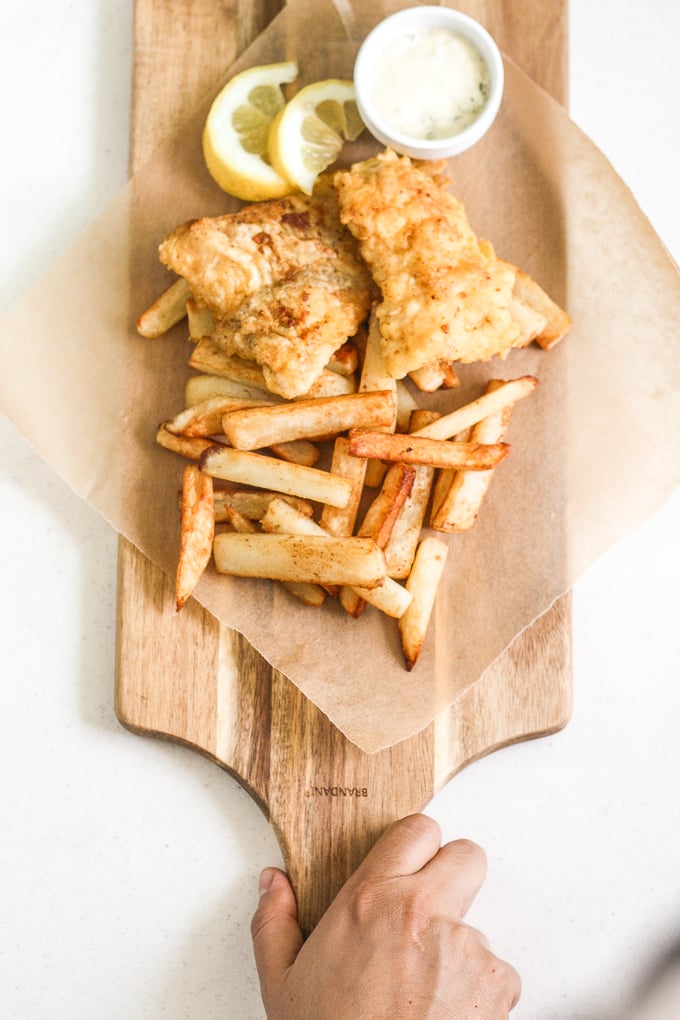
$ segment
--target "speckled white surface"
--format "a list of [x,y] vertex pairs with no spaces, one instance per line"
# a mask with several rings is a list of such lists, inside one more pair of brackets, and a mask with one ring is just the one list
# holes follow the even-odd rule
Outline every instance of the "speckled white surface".
[[[260,867],[281,861],[276,843],[257,807],[229,776],[187,750],[130,735],[118,727],[113,710],[116,538],[109,528],[51,473],[4,418],[0,418],[0,698],[0,999],[5,1020],[209,1020],[262,1018],[247,931]],[[680,498],[677,494],[662,511],[593,566],[574,591],[574,718],[561,734],[501,751],[463,771],[428,807],[449,839],[464,834],[484,844],[490,860],[489,878],[470,917],[522,974],[525,993],[513,1016],[526,1020],[605,1020],[680,1016],[676,994],[664,1013],[634,1004],[637,990],[651,967],[680,940],[680,740],[680,598],[678,594]],[[4,217],[0,300],[4,305],[40,276],[123,184],[126,176],[130,67],[131,3],[127,0],[72,0],[68,3],[5,0],[0,19],[3,132],[0,184]],[[680,259],[680,203],[678,199],[677,105],[680,98],[680,6],[670,0],[571,1],[571,114],[612,160],[675,257]]]

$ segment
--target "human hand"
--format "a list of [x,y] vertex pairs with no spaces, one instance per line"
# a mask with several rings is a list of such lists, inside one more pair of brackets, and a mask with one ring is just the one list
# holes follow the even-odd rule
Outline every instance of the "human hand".
[[485,877],[487,859],[477,844],[462,839],[442,846],[438,824],[423,815],[412,815],[390,826],[344,886],[306,942],[297,924],[294,893],[283,871],[266,868],[261,877],[261,900],[252,921],[254,953],[268,1020],[466,1020],[505,1020],[519,998],[520,980],[513,968],[493,955],[484,936],[462,921]]

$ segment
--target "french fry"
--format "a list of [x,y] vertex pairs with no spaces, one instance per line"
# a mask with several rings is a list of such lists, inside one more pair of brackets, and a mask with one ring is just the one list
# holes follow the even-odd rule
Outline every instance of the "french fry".
[[303,399],[322,398],[356,393],[356,383],[354,375],[343,375],[335,371],[324,369],[311,386],[308,392],[295,399],[305,400]]
[[[427,465],[415,465],[413,485],[395,522],[387,544],[384,548],[389,576],[400,579],[407,578],[411,569],[431,493],[435,470]],[[412,433],[439,417],[438,413],[420,409],[413,412],[410,423]]]
[[472,426],[497,410],[509,404],[514,404],[534,391],[538,385],[538,379],[533,376],[527,375],[506,382],[495,390],[485,394],[473,401],[441,417],[418,431],[418,436],[444,440],[450,439],[465,428]]
[[[432,495],[431,520],[435,517],[457,473],[456,469],[445,469],[438,472],[433,486]],[[470,442],[473,429],[470,427],[455,435],[454,440],[458,442]]]
[[369,458],[366,464],[366,471],[364,483],[365,487],[370,488],[377,488],[382,485],[386,474],[388,470],[388,465],[381,460]]
[[361,537],[371,537],[380,548],[384,549],[391,535],[396,520],[404,504],[412,489],[416,472],[413,466],[397,462],[388,470],[380,492],[368,508],[357,534]]
[[325,535],[318,536],[264,533],[254,535],[230,533],[221,533],[214,537],[214,558],[218,572],[247,577],[266,578],[283,581],[306,582],[321,584],[359,584],[371,589],[384,583],[386,577],[384,555],[371,539],[337,538]]
[[162,424],[157,431],[156,442],[164,448],[181,455],[188,459],[198,461],[203,453],[215,445],[215,440],[198,437],[188,437],[172,433]]
[[229,396],[216,396],[190,406],[178,413],[175,417],[163,425],[170,432],[187,436],[212,436],[222,432],[222,417],[230,411],[255,406],[273,406],[273,402],[263,397],[258,399]]
[[405,613],[398,621],[398,627],[407,670],[413,669],[422,650],[435,602],[437,590],[441,579],[449,548],[446,543],[432,536],[426,536],[419,545],[406,586],[412,597],[411,603]]
[[509,308],[511,316],[520,329],[520,337],[514,346],[519,347],[526,346],[540,335],[547,325],[547,319],[528,304],[513,294]]
[[[262,521],[262,525],[265,531],[278,534],[294,534],[321,537],[327,535],[316,522],[301,515],[292,507],[279,500],[272,500]],[[398,619],[406,610],[411,600],[411,594],[396,581],[386,576],[380,586],[369,588],[352,586],[358,598],[371,604],[387,615]],[[347,543],[367,540],[355,538],[346,538]]]
[[382,353],[381,342],[381,336],[378,319],[373,308],[370,315],[364,357],[359,385],[359,392],[365,392],[391,390],[396,392],[396,381],[387,371]]
[[192,298],[186,301],[186,306],[189,334],[189,338],[194,341],[198,341],[205,336],[210,336],[214,331],[214,322],[212,314],[208,308],[199,306],[195,300]]
[[350,480],[319,469],[284,462],[264,455],[216,445],[202,453],[199,466],[206,473],[224,480],[280,492],[340,507],[346,506],[352,494],[352,484]]
[[547,350],[555,346],[570,330],[572,323],[570,316],[558,305],[529,274],[507,262],[502,263],[513,270],[515,274],[515,281],[513,287],[513,295],[531,308],[546,320],[544,327],[534,338],[543,349]]
[[367,463],[366,459],[354,457],[349,453],[349,441],[344,437],[339,437],[335,440],[333,455],[330,468],[331,473],[348,478],[352,484],[352,490],[350,499],[344,508],[333,507],[326,503],[322,509],[320,520],[320,525],[325,532],[336,537],[348,537],[353,534],[357,515],[362,494]]
[[495,466],[508,454],[509,448],[507,444],[501,443],[487,445],[478,443],[459,443],[423,437],[421,433],[406,435],[357,430],[350,433],[350,452],[355,455],[414,464],[425,464],[435,468],[452,468],[470,470],[486,470]]
[[180,277],[162,293],[138,318],[136,326],[138,333],[147,338],[156,338],[167,332],[186,316],[186,303],[191,294],[188,283]]
[[[209,337],[202,337],[195,345],[189,359],[189,366],[197,371],[230,379],[250,386],[254,386],[269,393],[263,372],[258,364],[235,355],[230,355],[214,340]],[[353,376],[344,376],[325,368],[311,386],[310,391],[301,398],[323,397],[348,394],[356,391],[356,385]]]
[[[394,408],[392,420],[382,428],[388,432],[395,432],[398,422],[397,382],[387,372],[382,354],[380,329],[374,306],[369,318],[361,377],[359,385],[359,392],[390,391],[394,393]],[[369,488],[377,488],[382,484],[387,472],[387,466],[378,460],[371,460],[367,463],[364,484]]]
[[212,398],[220,396],[259,400],[268,400],[273,403],[280,402],[281,398],[262,389],[224,377],[206,374],[197,374],[189,377],[185,387],[185,407],[190,407]]
[[[494,469],[480,472],[456,471],[443,482],[431,515],[430,524],[433,529],[449,533],[465,531],[474,525],[493,476]],[[483,419],[471,431],[470,440],[485,443],[494,443],[503,440],[507,432],[514,405],[508,405]],[[503,384],[497,380],[492,380],[487,387],[487,392],[492,392]]]
[[[360,537],[371,537],[381,549],[385,549],[399,514],[412,488],[416,472],[414,467],[404,464],[394,464],[387,472],[380,492],[369,506],[357,534]],[[341,604],[355,619],[363,612],[363,599],[354,591],[350,594],[341,591]]]
[[442,388],[452,388],[459,385],[459,379],[451,363],[440,361],[429,365],[425,365],[410,372],[409,377],[420,390],[426,392],[434,392]]
[[232,447],[241,450],[255,450],[292,440],[327,436],[342,432],[357,425],[379,427],[391,421],[394,415],[395,397],[391,390],[372,393],[357,393],[339,396],[299,401],[258,408],[248,408],[225,415],[221,425]]
[[236,356],[228,355],[218,343],[209,337],[203,337],[197,341],[189,358],[189,366],[200,372],[223,377],[268,392],[262,369],[255,363]]
[[349,377],[355,373],[358,367],[359,361],[358,351],[355,344],[348,340],[333,354],[327,365],[328,370],[333,371],[340,375]]
[[[308,582],[282,581],[282,585],[301,602],[308,606],[320,607],[325,600],[326,592],[322,586]],[[239,512],[232,506],[226,506],[225,522],[230,524],[235,532],[242,534],[256,534],[261,533],[261,529],[249,518]]]
[[222,522],[227,521],[230,510],[234,510],[242,516],[254,521],[260,521],[266,512],[269,504],[273,499],[281,499],[287,502],[304,516],[311,517],[313,513],[313,504],[306,500],[276,492],[269,492],[261,490],[224,490],[216,489],[214,493],[215,515],[216,522]]
[[312,467],[317,463],[321,455],[319,448],[313,443],[307,440],[301,439],[281,443],[271,444],[269,448],[279,458],[286,461],[307,466]]
[[189,465],[184,468],[181,502],[181,528],[180,549],[175,588],[176,610],[181,611],[194,590],[210,559],[214,535],[214,518],[213,485],[211,478],[201,473],[195,465]]
[[397,409],[397,420],[396,431],[403,432],[408,432],[410,428],[410,422],[412,413],[420,407],[408,388],[402,380],[396,380]]

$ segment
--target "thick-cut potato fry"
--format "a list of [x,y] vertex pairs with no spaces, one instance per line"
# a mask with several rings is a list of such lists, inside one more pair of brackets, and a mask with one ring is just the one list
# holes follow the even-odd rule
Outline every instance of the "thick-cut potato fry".
[[358,619],[362,614],[367,604],[366,600],[355,587],[342,586],[338,592],[338,599],[339,603],[346,613],[354,619]]
[[222,419],[225,414],[231,411],[254,406],[273,406],[273,402],[263,397],[259,399],[228,396],[216,396],[190,406],[178,413],[175,417],[163,425],[168,431],[187,436],[209,436],[218,434],[222,432]]
[[412,464],[425,464],[435,468],[452,468],[470,470],[486,470],[495,466],[509,453],[509,446],[503,443],[486,445],[477,443],[459,443],[435,439],[425,438],[420,434],[405,435],[356,430],[350,434],[350,451],[353,455],[369,457]]
[[357,534],[362,537],[371,537],[379,547],[384,549],[391,535],[396,520],[404,504],[412,489],[416,472],[413,466],[397,462],[388,470],[382,488],[367,510]]
[[288,463],[260,454],[217,446],[207,449],[201,458],[199,467],[206,473],[224,480],[280,492],[340,507],[346,506],[352,494],[352,484],[350,480],[319,469]]
[[[234,355],[228,355],[218,343],[209,337],[204,337],[197,342],[189,358],[189,366],[200,372],[224,377],[270,392],[267,388],[262,370],[257,363]],[[356,384],[353,376],[344,376],[324,368],[304,398],[333,396],[355,392]]]
[[[443,469],[437,473],[432,492],[431,520],[433,519],[438,511],[457,473],[455,469]],[[470,442],[473,429],[470,427],[455,435],[454,440],[458,442]]]
[[388,470],[388,465],[380,460],[369,458],[367,460],[364,484],[366,488],[377,488],[382,485],[386,474]]
[[418,436],[444,440],[450,439],[465,428],[472,426],[485,417],[508,404],[513,404],[533,392],[538,385],[538,379],[533,376],[527,375],[506,382],[495,390],[485,394],[473,401],[441,417],[418,431]]
[[401,432],[408,432],[410,429],[410,422],[412,413],[420,407],[403,380],[396,380],[397,407],[397,420],[396,431]]
[[[392,391],[395,398],[392,419],[382,430],[394,433],[398,423],[397,381],[387,373],[381,348],[381,334],[374,306],[371,311],[366,338],[362,371],[359,386],[359,392]],[[376,488],[381,485],[388,468],[379,461],[369,461],[366,468],[365,485],[369,488]]]
[[459,385],[459,380],[452,363],[440,361],[429,365],[425,365],[408,373],[409,377],[420,390],[426,392],[433,392],[442,388],[452,388]]
[[214,331],[214,322],[212,314],[208,308],[199,306],[195,300],[192,298],[186,301],[187,316],[189,331],[189,338],[194,341],[198,341],[205,336],[210,336]]
[[546,321],[544,326],[534,338],[543,349],[548,350],[557,344],[570,330],[572,323],[571,317],[551,298],[535,280],[524,271],[505,261],[504,265],[512,269],[515,274],[515,281],[513,287],[513,295],[521,301],[530,306],[535,312],[544,317]]
[[415,665],[423,646],[448,552],[448,545],[443,541],[431,536],[426,536],[419,545],[406,586],[412,596],[412,600],[406,612],[398,621],[398,627],[407,670],[411,671]]
[[365,349],[359,388],[360,392],[391,390],[396,390],[396,381],[386,369],[381,347],[381,333],[374,306],[370,314]]
[[197,341],[189,358],[189,366],[197,371],[227,378],[240,383],[268,392],[263,373],[260,367],[255,363],[236,356],[228,355],[218,343],[209,337],[203,337]]
[[305,516],[311,517],[313,513],[313,504],[306,500],[276,492],[268,492],[261,490],[226,490],[216,489],[214,493],[215,511],[215,518],[217,522],[223,522],[228,520],[228,513],[230,508],[252,521],[260,521],[266,512],[269,504],[274,498],[284,500]]
[[[361,537],[371,537],[381,549],[385,549],[390,538],[396,521],[412,488],[416,473],[416,469],[410,465],[394,463],[387,473],[380,492],[368,508],[357,534]],[[363,610],[363,601],[354,590],[350,595],[341,589],[340,596],[341,605],[356,619]]]
[[190,407],[209,399],[221,396],[240,398],[247,400],[268,400],[273,403],[280,402],[281,398],[268,393],[260,388],[219,376],[206,374],[190,375],[185,387],[185,407]]
[[393,392],[382,391],[374,393],[361,393],[299,401],[258,408],[248,408],[225,415],[222,424],[225,434],[233,447],[240,450],[253,450],[268,447],[278,443],[304,438],[312,438],[332,435],[360,425],[364,427],[379,427],[391,421],[394,415],[395,397]]
[[188,459],[198,461],[203,453],[215,445],[215,440],[198,437],[188,437],[176,434],[168,430],[165,425],[161,425],[157,431],[156,438],[157,443],[164,448],[181,455]]
[[[323,586],[308,582],[282,581],[281,584],[302,603],[309,606],[320,607],[325,600],[326,594]],[[225,522],[230,524],[235,532],[242,534],[258,534],[262,531],[252,520],[239,512],[232,506],[226,506]]]
[[307,440],[301,439],[281,443],[271,444],[270,449],[276,456],[283,460],[294,463],[312,467],[317,463],[321,455],[319,448],[313,443]]
[[333,354],[326,367],[331,371],[343,376],[352,376],[358,367],[359,361],[359,355],[355,344],[348,340]]
[[284,581],[307,582],[322,584],[360,584],[372,589],[384,583],[386,576],[384,555],[371,539],[337,538],[325,535],[319,536],[264,533],[255,535],[223,533],[214,536],[214,558],[218,572],[247,577],[267,578]]
[[[384,548],[389,576],[395,578],[407,578],[410,572],[417,547],[431,492],[435,470],[427,465],[413,465],[415,476],[411,490],[395,522],[387,544]],[[418,409],[413,412],[410,422],[410,431],[414,432],[439,417],[437,412]]]
[[181,533],[179,558],[176,576],[175,596],[177,612],[182,609],[194,590],[210,559],[214,535],[214,522],[213,483],[211,478],[201,473],[195,465],[189,465],[184,468],[181,502]]
[[350,499],[344,508],[333,507],[327,504],[322,509],[320,520],[320,524],[324,531],[337,537],[348,537],[353,534],[357,515],[362,494],[367,463],[366,459],[353,457],[349,452],[349,442],[346,437],[338,437],[335,441],[333,455],[330,468],[331,473],[349,478],[352,483],[352,493]]
[[[278,534],[293,534],[323,537],[327,533],[314,521],[303,517],[292,507],[279,500],[272,500],[262,521],[262,525],[265,531]],[[398,618],[404,613],[412,597],[406,589],[389,577],[385,577],[383,582],[380,586],[369,588],[351,586],[358,598],[373,605],[387,615]],[[348,543],[360,541],[356,538],[347,538]]]
[[[494,469],[481,472],[455,471],[448,480],[448,486],[442,481],[442,491],[437,492],[437,499],[430,518],[430,524],[433,529],[449,533],[467,530],[472,527],[476,520],[483,501],[493,477]],[[475,442],[494,443],[503,440],[507,432],[514,405],[507,405],[481,421],[471,431],[470,439]],[[491,380],[487,387],[487,392],[492,392],[503,384],[497,380]]]
[[514,343],[516,348],[527,346],[532,340],[536,339],[547,326],[547,319],[528,304],[513,294],[509,308],[510,313],[514,321],[520,326],[520,338]]
[[136,326],[139,333],[146,338],[156,338],[167,332],[186,316],[186,304],[191,295],[189,284],[180,276],[175,282],[154,301],[138,318]]

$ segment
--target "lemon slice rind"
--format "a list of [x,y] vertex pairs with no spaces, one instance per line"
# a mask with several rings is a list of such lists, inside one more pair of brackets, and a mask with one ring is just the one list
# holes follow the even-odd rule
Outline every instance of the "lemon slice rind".
[[225,192],[247,201],[259,201],[283,196],[291,192],[291,182],[269,163],[268,140],[271,122],[285,104],[280,85],[294,81],[298,73],[298,67],[294,60],[251,68],[237,74],[228,82],[214,100],[205,123],[202,142],[205,162],[209,172],[215,181]]
[[269,133],[269,150],[272,166],[279,175],[289,180],[292,185],[307,194],[311,194],[318,175],[334,162],[338,155],[345,139],[353,140],[364,129],[356,108],[354,86],[352,82],[336,79],[327,79],[303,87],[282,109],[273,120]]

